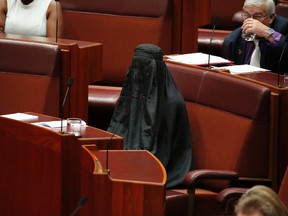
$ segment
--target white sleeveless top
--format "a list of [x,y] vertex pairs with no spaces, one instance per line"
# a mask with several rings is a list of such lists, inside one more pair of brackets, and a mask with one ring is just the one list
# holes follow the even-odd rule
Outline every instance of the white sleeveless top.
[[5,26],[5,30],[4,28],[5,33],[18,34],[26,35],[41,36],[47,36],[47,15],[46,17],[48,7],[51,1],[52,0],[35,0],[28,5],[24,5],[20,0],[7,0],[7,12]]

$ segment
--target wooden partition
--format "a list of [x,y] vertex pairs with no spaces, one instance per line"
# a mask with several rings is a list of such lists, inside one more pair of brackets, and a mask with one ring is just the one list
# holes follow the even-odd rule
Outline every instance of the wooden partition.
[[[83,196],[87,196],[88,204],[80,210],[81,215],[89,216],[96,215],[121,215],[125,216],[142,215],[160,216],[164,214],[166,173],[161,163],[150,153],[146,151],[133,151],[119,150],[123,140],[116,135],[87,126],[79,139],[71,135],[59,133],[59,129],[53,130],[31,124],[31,122],[60,120],[52,117],[38,114],[38,120],[33,120],[29,122],[23,122],[6,118],[0,116],[0,215],[14,216],[18,215],[43,216],[64,216],[71,215],[76,208],[79,201]],[[110,177],[105,170],[107,153],[106,148],[109,143],[110,148],[108,164],[111,171]],[[84,145],[90,141],[91,145]]]
[[92,145],[84,145],[82,151],[82,173],[81,178],[82,182],[81,187],[81,195],[89,197],[89,201],[86,208],[81,211],[81,215],[94,216],[92,215],[111,216],[159,216],[164,215],[165,193],[166,172],[163,166],[156,157],[149,152],[144,150],[131,150],[125,151],[113,150],[109,151],[108,169],[110,170],[110,176],[106,171],[106,161],[107,151],[99,151]]
[[[58,79],[58,83],[52,82],[59,89],[54,99],[55,104],[49,104],[50,108],[52,105],[56,107],[52,113],[43,111],[44,114],[59,116],[60,112],[60,108],[66,91],[68,78],[72,77],[74,80],[70,93],[64,108],[64,117],[79,117],[86,121],[88,120],[88,84],[94,82],[101,80],[102,62],[102,45],[101,43],[62,39],[58,39],[58,43],[56,43],[55,38],[51,38],[31,36],[26,36],[0,33],[0,39],[22,41],[29,43],[40,43],[58,45],[61,51],[61,63],[62,67],[60,72],[59,70],[60,82]],[[23,110],[18,110],[21,112],[28,111],[41,112],[32,108],[30,105],[29,109]],[[34,92],[41,91],[43,89],[36,89],[35,87]],[[52,95],[48,91],[48,95],[51,99]],[[55,89],[53,89],[54,93]]]
[[31,124],[0,117],[0,137],[1,135],[0,149],[0,215],[28,215],[32,216],[41,215],[65,216],[70,215],[77,203],[80,196],[80,156],[81,148],[76,138],[71,135],[61,135],[48,129],[32,125]]
[[[81,137],[78,138],[79,143],[82,145],[87,144],[92,144],[90,143],[96,144],[97,148],[97,149],[102,150],[107,149],[107,145],[109,144],[110,149],[118,150],[122,150],[123,148],[123,138],[115,134],[113,135],[112,133],[87,125],[83,126],[81,126]],[[61,120],[57,117],[31,112],[26,113],[37,116],[38,116],[38,119],[29,121],[29,123],[35,123],[53,121],[57,121]],[[61,128],[50,128],[55,132],[59,132]],[[66,127],[63,127],[62,131],[66,131]]]
[[181,38],[181,49],[180,53],[186,53],[195,52],[198,50],[198,46],[197,42],[198,38],[198,28],[199,26],[207,24],[211,22],[211,12],[210,7],[211,1],[207,0],[197,1],[199,0],[182,0],[177,2],[181,2],[182,6],[181,13],[181,32],[180,30]]

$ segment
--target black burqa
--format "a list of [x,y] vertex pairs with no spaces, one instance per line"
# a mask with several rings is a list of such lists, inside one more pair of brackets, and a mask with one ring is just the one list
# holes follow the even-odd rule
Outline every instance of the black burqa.
[[178,186],[182,184],[184,176],[191,168],[192,159],[190,129],[185,105],[183,97],[179,91],[163,59],[163,52],[159,47],[149,44],[142,44],[135,48],[132,63],[129,68],[123,86],[118,103],[114,112],[108,129],[111,133],[115,133],[124,138],[124,149],[148,150],[153,154],[161,161],[165,168],[167,173],[167,182],[166,187],[169,188]]

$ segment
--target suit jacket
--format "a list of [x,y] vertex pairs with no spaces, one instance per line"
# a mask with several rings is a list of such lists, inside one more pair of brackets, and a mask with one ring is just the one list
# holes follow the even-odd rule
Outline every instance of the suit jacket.
[[[282,60],[279,65],[279,60],[285,44],[288,40],[287,36],[288,32],[288,19],[280,16],[276,16],[271,26],[274,30],[282,34],[281,38],[277,45],[269,43],[268,41],[263,38],[259,40],[259,45],[261,54],[260,65],[263,68],[271,70],[273,72],[278,72],[278,69],[281,74],[288,73],[288,63],[287,65],[288,57],[288,46],[285,50],[285,52],[282,57]],[[241,26],[227,36],[224,41],[224,46],[226,54],[226,58],[232,61],[236,64],[244,64],[245,55],[246,51],[246,47],[248,42],[241,38],[242,31]]]

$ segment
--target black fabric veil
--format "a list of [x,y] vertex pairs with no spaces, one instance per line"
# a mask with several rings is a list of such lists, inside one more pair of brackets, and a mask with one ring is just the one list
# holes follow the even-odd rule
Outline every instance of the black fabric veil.
[[175,83],[163,59],[163,52],[159,47],[149,44],[142,44],[135,48],[133,59],[125,79],[118,103],[114,112],[108,129],[111,133],[115,133],[124,138],[124,149],[144,149],[149,151],[157,157],[161,161],[165,168],[167,173],[167,182],[166,187],[171,188],[182,184],[184,176],[191,168],[192,159],[190,129],[184,100]]

